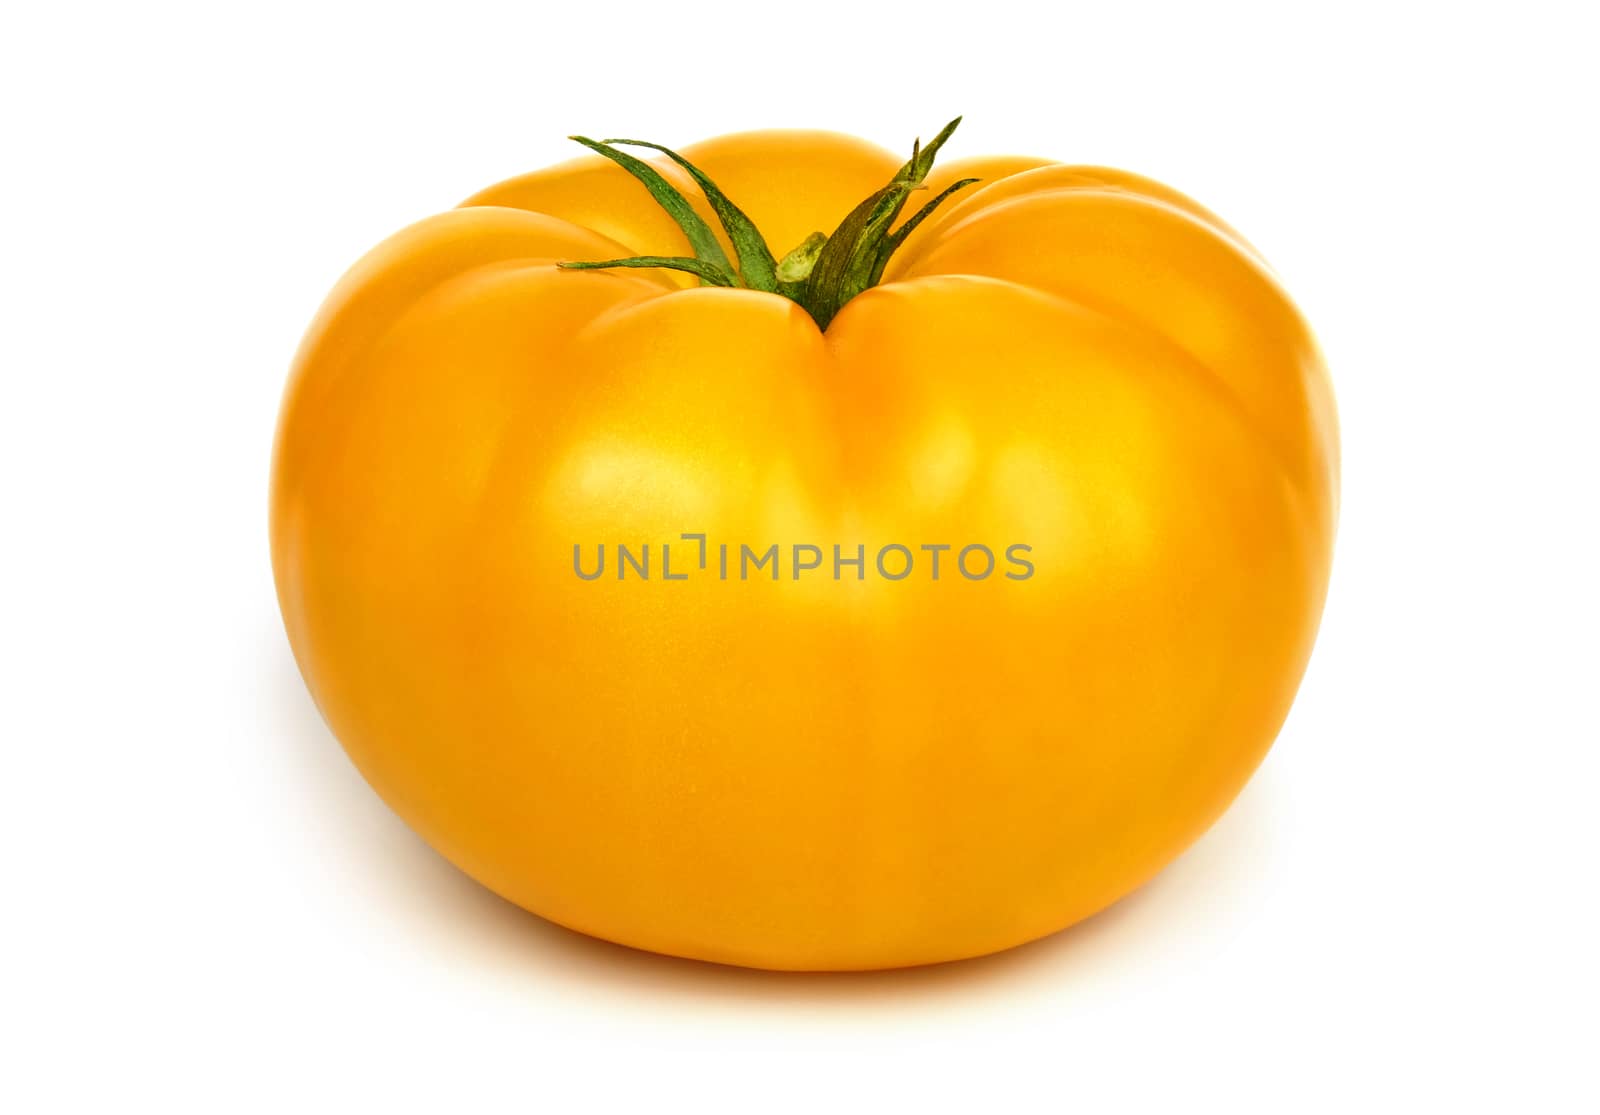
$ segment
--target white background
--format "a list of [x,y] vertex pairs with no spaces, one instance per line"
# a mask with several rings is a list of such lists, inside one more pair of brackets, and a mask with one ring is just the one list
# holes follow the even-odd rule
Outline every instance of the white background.
[[[1578,4],[1061,5],[669,4],[650,12],[609,4],[45,4],[8,6],[0,24],[0,286],[3,697],[0,772],[0,1107],[10,1111],[645,1110],[1596,1110],[1597,972],[1596,455],[1600,368],[1594,37]],[[297,676],[274,608],[265,532],[269,445],[285,369],[301,331],[337,274],[383,236],[496,180],[570,156],[568,132],[637,134],[674,144],[750,127],[821,125],[901,147],[960,111],[967,117],[948,154],[1017,151],[1138,169],[1190,192],[1244,231],[1276,265],[1324,341],[1343,412],[1346,487],[1334,585],[1318,650],[1289,723],[1259,776],[1213,832],[1146,890],[1081,927],[1004,956],[942,968],[858,977],[769,976],[656,958],[575,937],[501,903],[434,857],[365,787],[321,723]]]

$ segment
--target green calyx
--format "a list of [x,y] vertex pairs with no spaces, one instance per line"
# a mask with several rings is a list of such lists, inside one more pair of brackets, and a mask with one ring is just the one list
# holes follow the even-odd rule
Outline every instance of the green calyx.
[[[815,231],[781,259],[776,259],[755,224],[699,169],[670,148],[646,141],[619,139],[600,141],[574,135],[573,140],[618,164],[636,178],[681,227],[695,255],[691,256],[642,256],[611,260],[562,262],[566,269],[665,268],[695,274],[703,285],[744,288],[777,294],[801,304],[823,330],[847,301],[879,282],[892,253],[947,197],[979,180],[962,179],[936,195],[897,229],[893,227],[913,193],[921,189],[938,152],[960,122],[960,117],[946,125],[928,145],[914,144],[912,156],[888,184],[857,205],[830,235]],[[618,149],[626,145],[658,151],[684,170],[697,185],[722,226],[737,257],[736,269],[711,229],[678,190],[650,164]]]

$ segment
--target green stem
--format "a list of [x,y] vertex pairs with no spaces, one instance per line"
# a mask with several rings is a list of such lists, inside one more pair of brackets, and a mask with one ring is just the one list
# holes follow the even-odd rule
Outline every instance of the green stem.
[[777,292],[795,301],[801,301],[809,278],[828,239],[825,233],[818,231],[812,233],[799,245],[790,251],[776,266]]
[[591,261],[563,262],[558,265],[565,269],[641,268],[677,270],[697,275],[707,285],[730,287],[735,285],[734,279],[724,271],[702,260],[685,257],[641,256],[601,261]]
[[[960,117],[946,125],[926,147],[915,142],[911,158],[888,183],[854,208],[830,236],[817,231],[778,262],[752,220],[720,190],[706,174],[672,149],[648,141],[619,139],[599,142],[579,136],[573,139],[629,171],[678,224],[694,252],[694,257],[639,256],[619,260],[564,262],[559,265],[570,269],[625,267],[674,269],[694,274],[708,285],[739,286],[786,297],[800,304],[824,330],[847,301],[879,282],[890,258],[912,232],[949,196],[979,180],[965,178],[942,191],[896,230],[895,224],[911,195],[921,189],[938,152],[960,123]],[[615,145],[640,146],[658,151],[682,168],[701,190],[734,247],[739,263],[737,275],[713,232],[688,201],[652,165],[616,149]]]
[[676,221],[689,241],[696,258],[710,265],[731,278],[732,267],[712,230],[680,193],[650,164],[606,144],[579,135],[570,138],[616,163],[642,183],[654,198]]
[[744,285],[756,290],[773,291],[777,290],[776,262],[765,240],[751,219],[724,194],[708,176],[673,150],[652,142],[624,139],[611,139],[605,143],[646,147],[662,153],[687,172],[699,187],[721,222],[736,252]]
[[944,201],[958,191],[981,180],[976,178],[965,178],[952,184],[929,201],[916,213],[891,233],[884,241],[884,248],[879,253],[876,266],[871,276],[869,285],[877,285],[890,256],[929,215]]
[[959,116],[944,127],[926,148],[915,140],[912,157],[885,187],[862,202],[847,216],[828,241],[811,276],[803,303],[824,331],[838,311],[855,296],[874,285],[899,241],[891,239],[891,230],[911,193],[922,186],[938,152],[962,120]]

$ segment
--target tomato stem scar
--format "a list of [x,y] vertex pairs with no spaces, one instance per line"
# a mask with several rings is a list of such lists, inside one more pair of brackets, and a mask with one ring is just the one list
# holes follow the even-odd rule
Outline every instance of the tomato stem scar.
[[[565,261],[558,265],[565,269],[632,268],[668,268],[697,275],[703,285],[744,288],[781,295],[801,305],[823,330],[848,300],[880,282],[890,257],[934,210],[954,193],[980,180],[963,178],[943,190],[897,228],[895,224],[912,194],[922,189],[937,154],[962,120],[957,116],[925,146],[915,140],[911,157],[888,183],[852,209],[831,235],[815,231],[779,261],[752,220],[699,168],[670,148],[645,140],[570,138],[613,162],[637,179],[681,227],[694,256],[642,256],[600,261]],[[661,153],[687,173],[701,191],[734,248],[736,268],[707,223],[677,189],[652,165],[618,149],[624,146],[644,147]]]

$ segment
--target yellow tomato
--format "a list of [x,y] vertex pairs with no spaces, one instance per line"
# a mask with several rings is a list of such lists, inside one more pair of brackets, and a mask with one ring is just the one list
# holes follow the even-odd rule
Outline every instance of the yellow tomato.
[[[558,269],[557,262],[688,254],[684,233],[635,179],[611,161],[592,156],[495,186],[394,236],[359,263],[330,296],[299,352],[284,401],[273,467],[271,538],[280,603],[293,650],[319,709],[376,792],[444,856],[502,896],[566,927],[656,952],[773,969],[866,969],[938,962],[1017,946],[1093,914],[1145,882],[1218,818],[1263,757],[1286,715],[1311,649],[1327,584],[1337,505],[1337,428],[1331,392],[1313,336],[1270,270],[1236,233],[1176,191],[1124,172],[1019,159],[975,159],[933,173],[931,188],[978,176],[907,238],[878,284],[848,300],[823,331],[798,302],[765,290],[699,285],[676,271]],[[896,175],[901,159],[832,133],[730,135],[683,151],[781,249],[827,229]],[[686,173],[662,162],[664,177],[711,215]],[[777,545],[779,578],[738,562]]]

